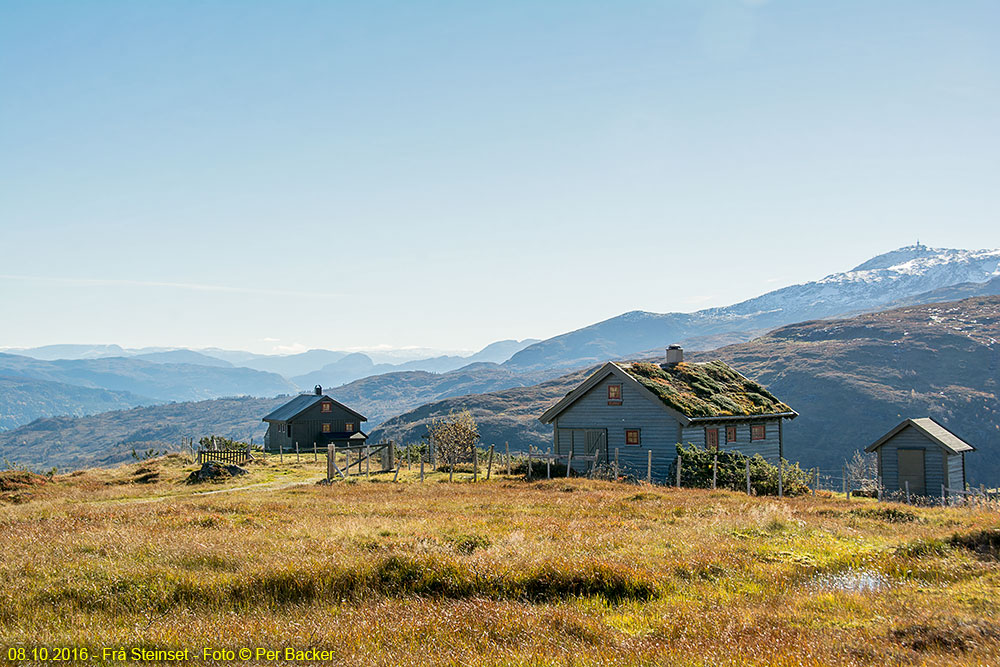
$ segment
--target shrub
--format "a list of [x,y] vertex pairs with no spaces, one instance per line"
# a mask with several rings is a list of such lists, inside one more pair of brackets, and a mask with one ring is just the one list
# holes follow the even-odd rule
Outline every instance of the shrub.
[[[709,488],[712,484],[714,459],[718,456],[717,487],[741,491],[746,490],[746,465],[749,460],[751,488],[754,493],[762,495],[777,495],[779,472],[778,467],[769,463],[759,455],[750,457],[738,452],[716,452],[689,444],[677,446],[677,453],[682,458],[681,473],[681,487]],[[809,490],[810,475],[796,464],[791,464],[783,459],[783,468],[781,472],[783,493],[790,496],[806,494]],[[676,458],[670,465],[670,480],[676,479]]]

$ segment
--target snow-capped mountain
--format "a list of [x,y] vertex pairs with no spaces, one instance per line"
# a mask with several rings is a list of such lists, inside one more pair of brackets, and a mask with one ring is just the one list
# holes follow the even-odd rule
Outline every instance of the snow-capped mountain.
[[[787,287],[729,306],[702,310],[692,313],[657,313],[635,311],[532,345],[513,356],[506,365],[524,369],[576,367],[646,351],[678,341],[690,349],[711,349],[725,344],[743,341],[776,327],[802,321],[877,310],[900,302],[923,303],[922,295],[950,286],[970,284],[965,294],[972,296],[981,283],[985,294],[987,281],[1000,277],[1000,250],[972,250],[932,248],[917,243],[875,257],[848,271],[827,276],[819,280]],[[928,296],[927,301],[939,300]]]

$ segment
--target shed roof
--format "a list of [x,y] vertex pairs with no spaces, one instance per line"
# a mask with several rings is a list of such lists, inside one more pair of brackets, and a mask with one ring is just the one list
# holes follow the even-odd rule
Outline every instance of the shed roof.
[[329,401],[333,403],[356,417],[361,421],[367,421],[367,418],[335,400],[324,394],[320,395],[314,394],[302,394],[295,397],[287,403],[281,406],[262,418],[262,421],[289,421],[317,403],[324,400]]
[[718,421],[782,417],[793,419],[798,414],[757,383],[745,377],[720,360],[704,363],[683,362],[662,367],[649,362],[635,362],[628,364],[609,362],[539,418],[544,423],[549,423],[595,385],[610,374],[632,384],[648,399],[656,403],[672,416],[685,425],[698,421]]
[[952,453],[957,454],[968,451],[975,451],[974,447],[963,440],[929,417],[910,419],[905,420],[866,448],[866,452],[873,452],[883,445],[907,427],[913,427],[937,444]]

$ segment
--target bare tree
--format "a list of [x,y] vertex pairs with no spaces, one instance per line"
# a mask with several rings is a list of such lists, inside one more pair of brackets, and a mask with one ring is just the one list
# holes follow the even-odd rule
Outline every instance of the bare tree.
[[479,439],[478,425],[469,410],[463,410],[456,413],[452,413],[446,418],[435,418],[428,426],[436,451],[438,461],[449,466],[460,461],[467,460],[476,462],[476,445]]
[[876,453],[867,453],[856,449],[851,459],[846,465],[846,470],[855,490],[869,496],[877,496],[878,478],[878,462]]

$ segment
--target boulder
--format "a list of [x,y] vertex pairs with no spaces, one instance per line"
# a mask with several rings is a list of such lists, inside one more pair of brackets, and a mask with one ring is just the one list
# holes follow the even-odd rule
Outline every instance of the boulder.
[[192,472],[187,479],[187,483],[191,484],[209,481],[220,481],[231,478],[248,474],[248,471],[234,464],[226,464],[213,461],[209,461],[202,464],[201,468]]

